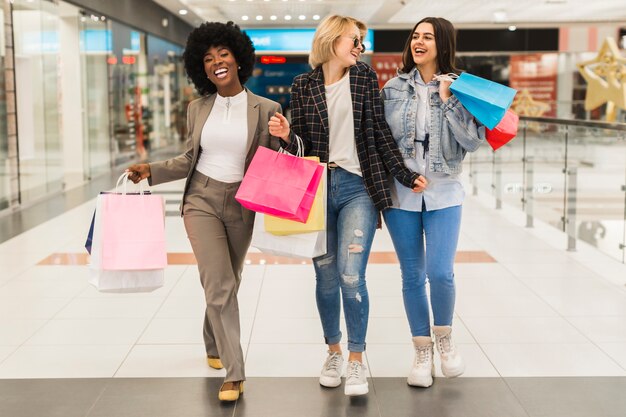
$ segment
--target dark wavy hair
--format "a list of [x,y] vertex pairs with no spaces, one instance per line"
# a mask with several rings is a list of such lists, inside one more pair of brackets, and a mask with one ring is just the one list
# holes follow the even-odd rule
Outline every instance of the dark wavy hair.
[[443,18],[437,17],[426,17],[419,21],[412,29],[405,44],[402,55],[402,66],[399,70],[404,73],[409,73],[415,66],[411,51],[411,43],[413,34],[420,23],[429,23],[433,26],[437,55],[437,68],[443,74],[451,73],[460,74],[460,70],[456,66],[455,51],[456,53],[456,32],[454,27],[451,22]]
[[203,23],[189,34],[183,56],[184,65],[187,74],[201,95],[207,95],[217,92],[216,87],[207,77],[204,67],[203,59],[209,47],[224,46],[231,50],[239,67],[238,76],[242,86],[251,77],[255,61],[255,50],[250,37],[231,21],[224,23],[219,22],[207,22]]

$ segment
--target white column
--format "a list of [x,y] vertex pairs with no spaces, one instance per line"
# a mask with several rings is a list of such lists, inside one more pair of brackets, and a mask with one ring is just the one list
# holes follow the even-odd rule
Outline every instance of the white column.
[[83,123],[83,97],[80,66],[79,31],[77,16],[60,17],[60,59],[61,89],[60,93],[61,115],[61,127],[63,146],[64,181],[67,189],[80,184],[84,181],[85,173],[89,171],[84,165],[89,162],[84,159],[84,149],[85,145]]

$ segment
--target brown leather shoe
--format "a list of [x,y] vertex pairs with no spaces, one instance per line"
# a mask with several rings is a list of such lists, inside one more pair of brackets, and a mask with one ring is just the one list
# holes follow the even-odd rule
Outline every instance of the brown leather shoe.
[[210,367],[214,369],[223,369],[223,365],[219,357],[213,356],[207,356],[207,362]]
[[219,392],[218,397],[220,401],[228,401],[230,402],[238,400],[241,394],[243,394],[243,381],[234,381],[232,382],[227,382],[223,383],[221,387]]

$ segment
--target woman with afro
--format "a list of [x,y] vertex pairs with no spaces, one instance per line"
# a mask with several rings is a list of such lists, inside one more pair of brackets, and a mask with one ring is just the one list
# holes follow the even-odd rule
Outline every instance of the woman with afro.
[[235,401],[243,391],[244,361],[240,340],[239,307],[237,297],[245,257],[251,241],[254,213],[242,207],[234,198],[247,167],[259,146],[279,149],[279,140],[268,133],[268,120],[277,112],[282,112],[279,104],[254,94],[243,86],[252,74],[255,58],[254,48],[250,38],[233,23],[205,22],[189,34],[183,58],[186,72],[202,97],[189,103],[187,115],[187,152],[165,161],[131,165],[128,169],[130,179],[136,183],[146,178],[153,185],[186,178],[181,211],[189,240],[198,263],[200,279],[205,294],[206,306],[203,333],[209,367],[217,369],[226,368],[226,378],[218,393],[221,401]]

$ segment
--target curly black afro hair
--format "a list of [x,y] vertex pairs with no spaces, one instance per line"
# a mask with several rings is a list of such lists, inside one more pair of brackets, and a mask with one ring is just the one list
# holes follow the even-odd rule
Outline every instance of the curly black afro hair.
[[226,24],[219,22],[205,22],[191,32],[188,37],[183,57],[186,72],[198,91],[202,95],[208,95],[217,92],[216,86],[207,78],[204,68],[203,59],[209,47],[224,46],[231,50],[240,68],[238,72],[239,79],[242,85],[249,79],[252,74],[255,61],[255,52],[253,44],[248,35],[241,30],[239,26],[230,21]]

